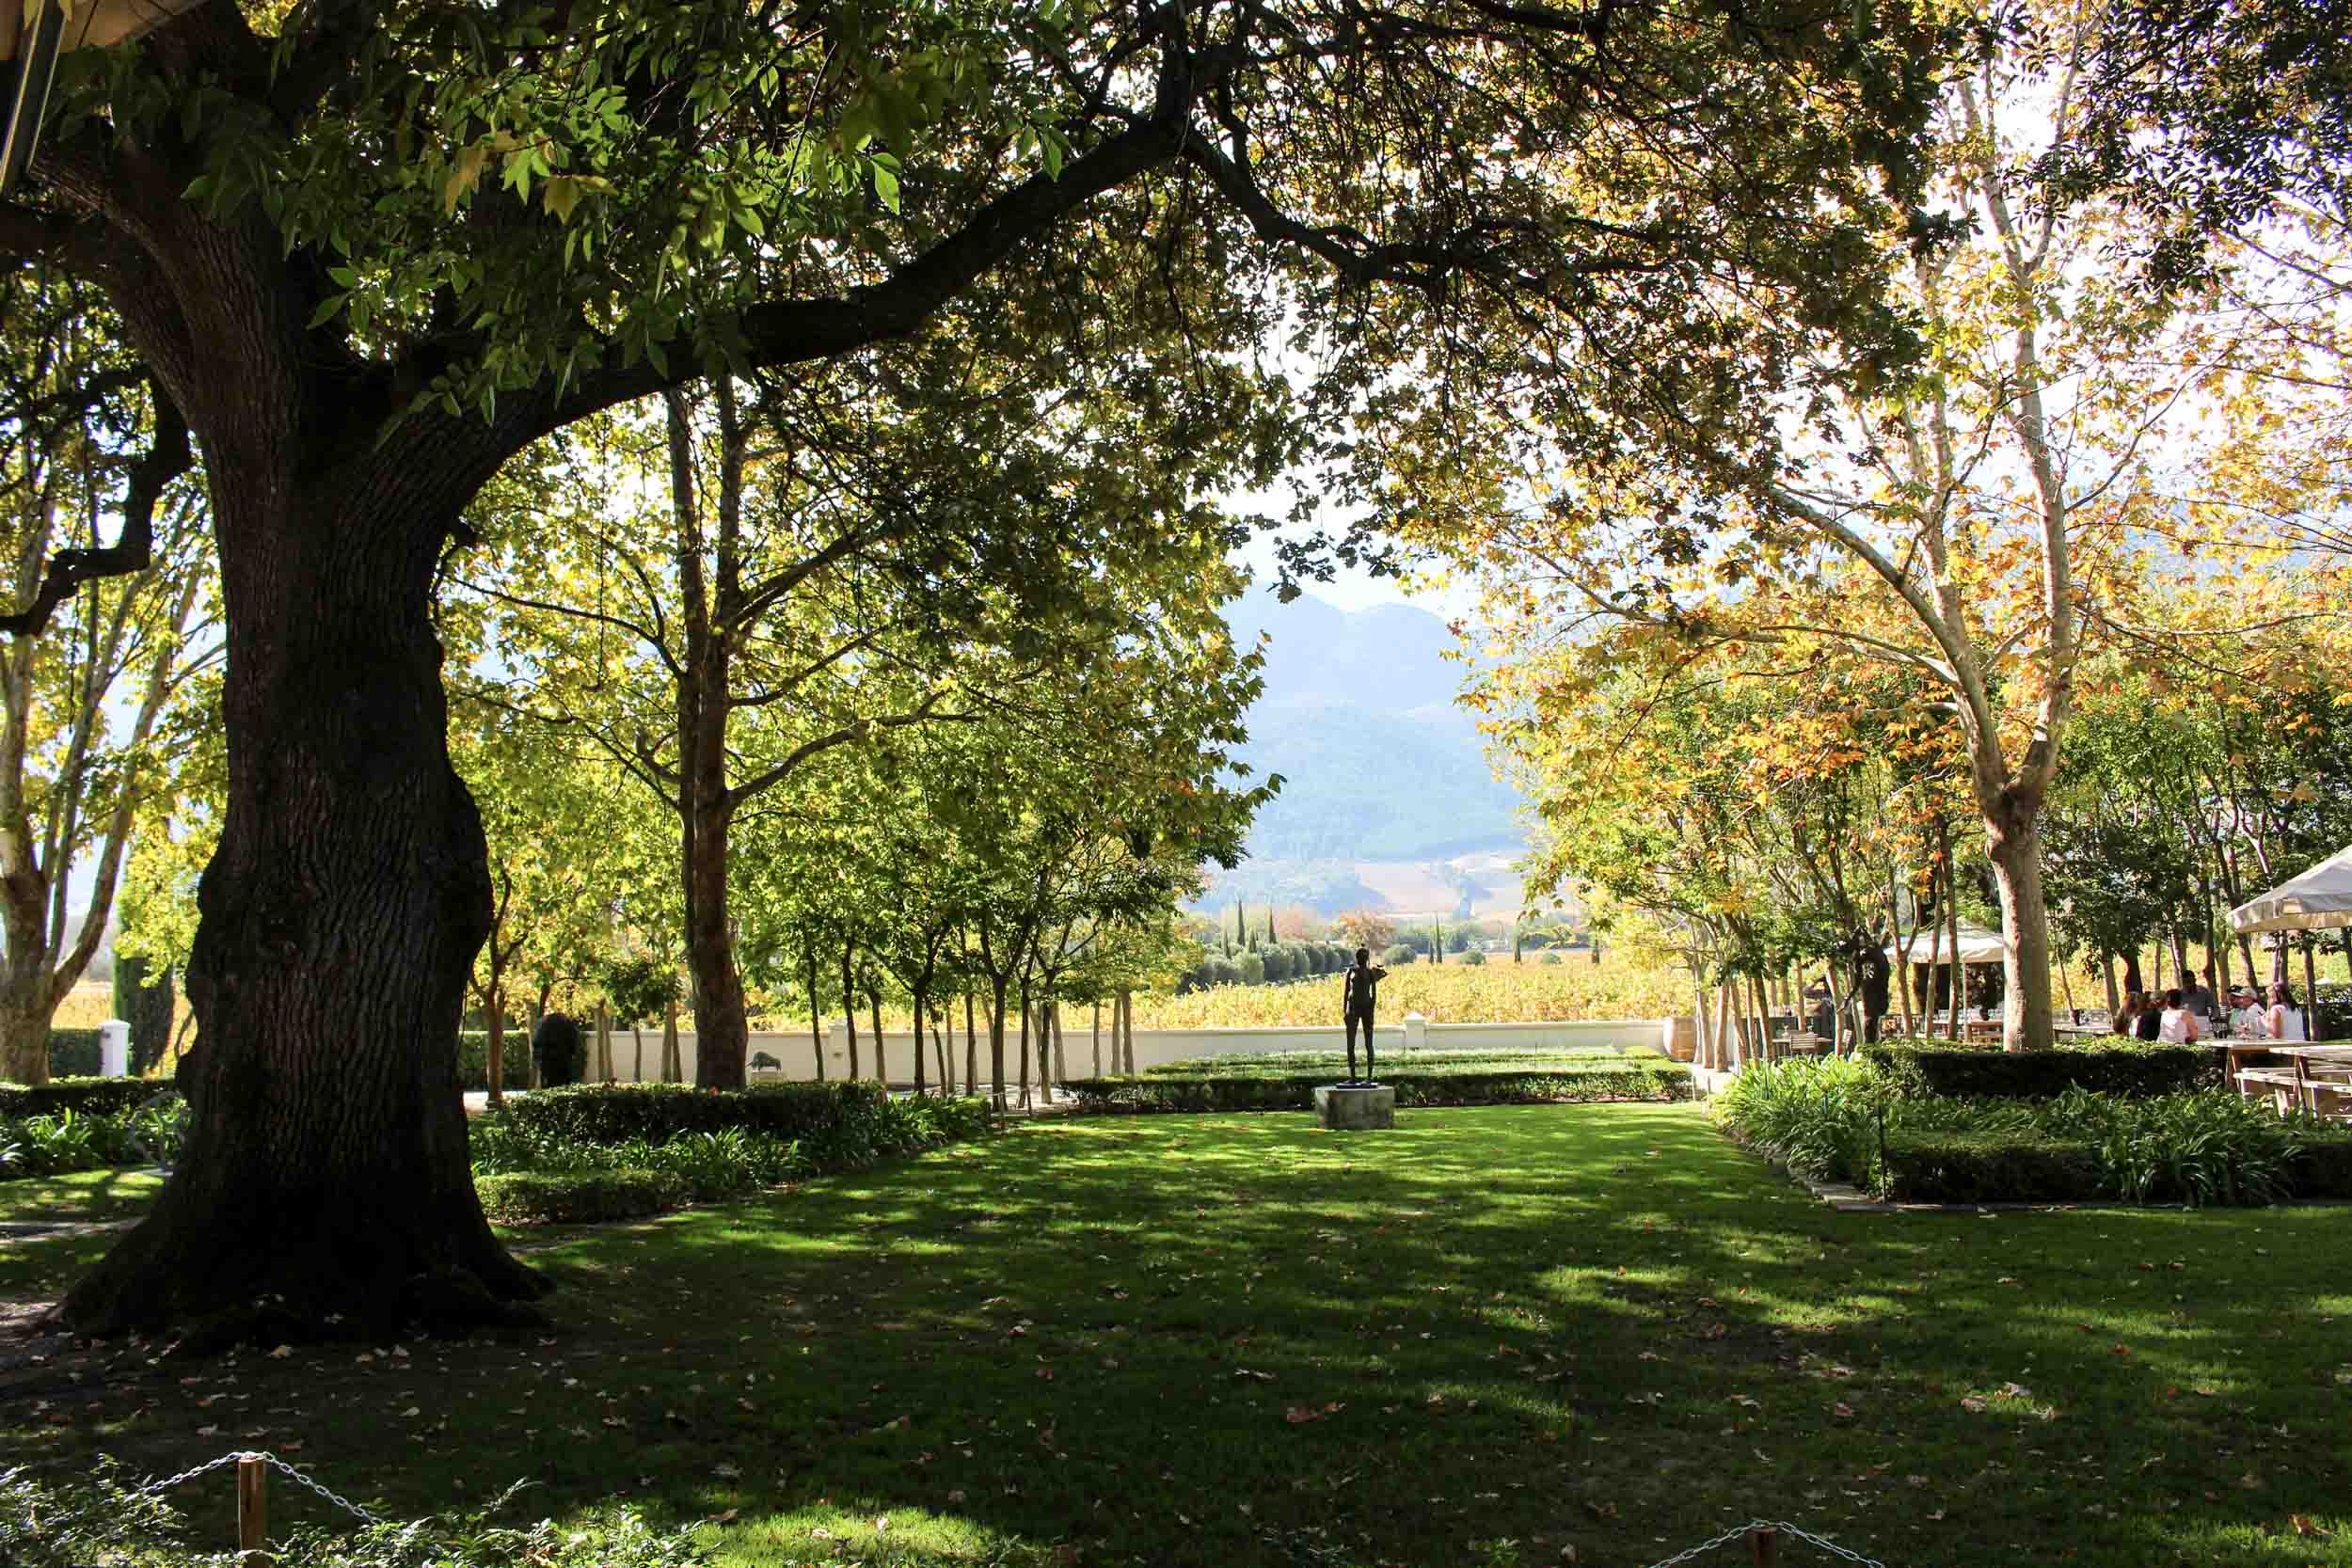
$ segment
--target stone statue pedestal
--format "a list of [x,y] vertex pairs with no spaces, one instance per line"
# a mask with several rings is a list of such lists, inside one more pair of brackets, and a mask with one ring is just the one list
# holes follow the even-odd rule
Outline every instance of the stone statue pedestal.
[[1319,1125],[1331,1130],[1391,1129],[1394,1124],[1394,1087],[1378,1084],[1322,1085],[1312,1091]]

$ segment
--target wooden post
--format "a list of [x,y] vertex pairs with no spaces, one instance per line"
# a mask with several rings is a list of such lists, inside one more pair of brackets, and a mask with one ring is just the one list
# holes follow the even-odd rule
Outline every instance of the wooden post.
[[1777,1528],[1760,1526],[1751,1531],[1750,1537],[1756,1568],[1777,1568],[1779,1561]]
[[248,1561],[257,1560],[265,1539],[265,1461],[256,1453],[240,1456],[237,1468],[238,1523],[240,1551],[249,1555]]

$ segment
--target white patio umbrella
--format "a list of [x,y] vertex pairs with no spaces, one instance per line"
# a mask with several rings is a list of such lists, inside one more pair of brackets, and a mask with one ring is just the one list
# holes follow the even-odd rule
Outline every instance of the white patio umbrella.
[[[2003,963],[2005,951],[2002,938],[1999,934],[1963,926],[1958,933],[1958,959],[1964,967]],[[1931,960],[1939,967],[1952,963],[1954,953],[1939,927],[1915,933],[1908,958],[1914,965],[1931,962],[1931,942],[1938,943]],[[1899,944],[1885,949],[1889,961],[1903,962],[1903,956]]]
[[2352,927],[2352,847],[2231,911],[2230,920],[2233,930],[2240,934],[2324,929]]

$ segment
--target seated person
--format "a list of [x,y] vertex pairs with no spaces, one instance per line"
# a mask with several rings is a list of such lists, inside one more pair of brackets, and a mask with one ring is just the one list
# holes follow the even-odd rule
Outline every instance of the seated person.
[[2197,1043],[2201,1038],[2197,1013],[2187,1004],[2186,994],[2178,987],[2166,991],[2165,1007],[2160,1019],[2157,1037],[2161,1042],[2175,1045]]
[[2133,1037],[2144,1042],[2159,1041],[2163,1017],[2162,998],[2152,996],[2145,1000],[2134,1024]]
[[2265,1015],[2252,991],[2243,985],[2232,990],[2228,1021],[2233,1037],[2243,1039],[2265,1038]]
[[2292,988],[2282,983],[2275,983],[2269,987],[2270,1006],[2266,1013],[2265,1035],[2266,1038],[2281,1043],[2304,1043],[2308,1037],[2304,1013],[2297,1006]]
[[2144,1007],[2144,1000],[2140,991],[2133,990],[2126,992],[2122,1006],[2115,1012],[2112,1022],[2112,1033],[2120,1037],[2131,1037],[2135,1035],[2137,1020]]

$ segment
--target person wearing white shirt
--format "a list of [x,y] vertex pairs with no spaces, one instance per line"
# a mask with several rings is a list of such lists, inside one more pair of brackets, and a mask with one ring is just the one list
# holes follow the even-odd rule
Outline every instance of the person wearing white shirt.
[[2160,1042],[2176,1045],[2196,1043],[2201,1037],[2197,1016],[2185,1004],[2183,991],[2175,987],[2165,993],[2165,1006],[2157,1037]]
[[2304,1012],[2296,1006],[2292,988],[2282,983],[2274,983],[2269,987],[2270,1004],[2267,1013],[2265,1037],[2280,1043],[2301,1043],[2307,1039]]
[[2229,1023],[2233,1037],[2243,1039],[2258,1039],[2265,1037],[2266,1015],[2250,990],[2240,989],[2233,991]]

